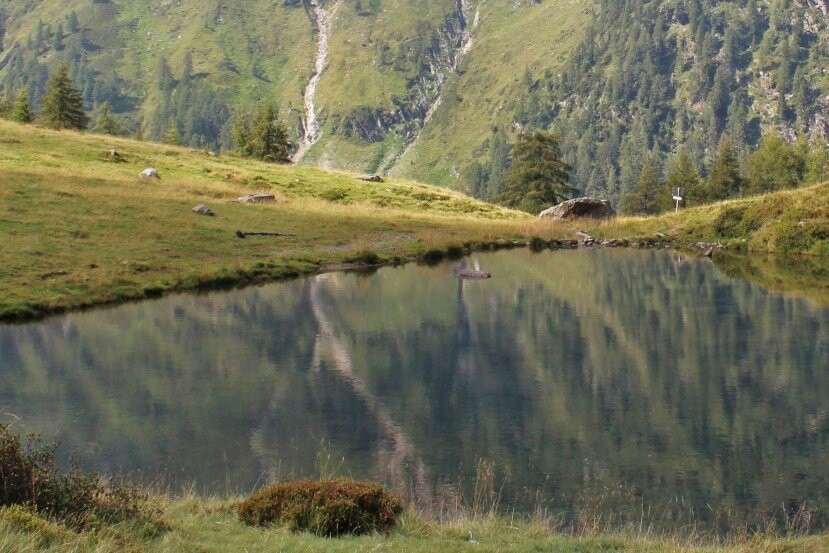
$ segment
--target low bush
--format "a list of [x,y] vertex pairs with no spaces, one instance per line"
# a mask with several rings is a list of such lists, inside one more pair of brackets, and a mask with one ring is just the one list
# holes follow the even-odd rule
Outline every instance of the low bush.
[[379,484],[357,482],[344,479],[329,481],[304,481],[276,484],[265,488],[255,493],[239,505],[238,511],[242,521],[251,526],[285,525],[294,531],[308,531],[321,536],[338,536],[346,534],[363,534],[389,530],[395,526],[398,516],[402,511],[401,499],[388,492]]
[[64,475],[59,474],[55,455],[57,444],[44,444],[38,436],[32,435],[22,439],[5,425],[0,424],[0,507],[20,507],[79,529],[100,523],[116,523],[136,519],[150,521],[157,520],[158,513],[148,507],[148,495],[135,486],[107,482],[99,474],[83,474],[76,468]]
[[0,509],[0,525],[4,526],[10,530],[24,533],[34,538],[38,545],[46,545],[67,540],[73,538],[73,533],[64,527],[56,524],[44,519],[35,513],[19,506]]

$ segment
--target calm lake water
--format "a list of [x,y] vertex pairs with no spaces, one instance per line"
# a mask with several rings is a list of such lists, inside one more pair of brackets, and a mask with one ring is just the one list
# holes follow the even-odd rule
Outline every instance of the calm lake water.
[[[207,492],[247,491],[272,479],[333,474],[380,480],[423,505],[441,505],[472,496],[475,485],[493,475],[504,505],[529,510],[539,506],[568,517],[608,512],[622,517],[693,521],[720,529],[806,508],[829,511],[829,309],[723,275],[711,263],[662,252],[598,250],[531,253],[523,250],[474,255],[464,262],[495,273],[492,280],[459,282],[453,270],[458,263],[383,269],[371,275],[341,273],[210,295],[185,295],[60,317],[29,325],[0,327],[0,420],[59,441],[86,468],[176,487],[190,482]],[[825,514],[815,516],[813,528],[829,527]]]

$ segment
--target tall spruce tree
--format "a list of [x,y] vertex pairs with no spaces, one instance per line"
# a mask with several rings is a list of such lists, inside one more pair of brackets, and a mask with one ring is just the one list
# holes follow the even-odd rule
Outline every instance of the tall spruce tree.
[[720,142],[716,157],[708,179],[707,191],[711,200],[721,200],[741,196],[745,187],[745,182],[741,172],[739,162],[736,151],[730,138],[725,136]]
[[62,63],[49,81],[46,93],[43,98],[40,113],[40,119],[44,125],[56,129],[66,129],[83,130],[87,128],[89,120],[83,109],[84,104],[81,92],[74,88],[69,75],[69,70],[66,63]]
[[503,192],[494,198],[496,202],[534,214],[560,202],[578,191],[569,184],[571,166],[562,160],[560,137],[553,133],[539,131],[531,134],[522,133],[511,154],[512,163],[506,174],[502,185]]
[[171,123],[164,138],[164,143],[169,145],[176,146],[181,146],[183,143],[183,139],[175,123]]
[[289,163],[291,146],[285,126],[277,120],[277,110],[270,104],[259,109],[254,117],[246,116],[239,118],[233,128],[234,139],[242,155],[276,163]]
[[682,190],[687,205],[699,205],[707,201],[697,165],[693,161],[688,152],[682,151],[673,159],[669,166],[666,178],[666,184],[672,190],[678,188]]
[[28,123],[32,122],[34,118],[28,97],[28,94],[25,88],[24,88],[19,91],[10,113],[10,119],[20,123]]
[[111,135],[120,135],[122,132],[121,127],[117,119],[112,112],[111,106],[105,101],[101,106],[99,114],[96,120],[95,131],[99,133]]
[[632,192],[623,196],[621,200],[622,213],[640,215],[656,215],[666,210],[670,205],[671,196],[668,188],[660,184],[660,172],[656,161],[651,157],[646,160],[639,178]]

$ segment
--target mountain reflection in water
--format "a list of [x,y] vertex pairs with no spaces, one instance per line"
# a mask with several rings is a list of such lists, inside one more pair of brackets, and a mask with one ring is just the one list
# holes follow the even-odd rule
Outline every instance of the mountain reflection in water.
[[[369,276],[341,273],[205,296],[186,295],[50,319],[36,324],[0,327],[0,409],[19,431],[34,431],[60,439],[85,468],[176,486],[193,482],[210,492],[246,491],[269,480],[336,474],[383,481],[423,507],[445,509],[472,494],[482,461],[494,468],[503,503],[524,510],[539,506],[574,517],[585,511],[639,517],[644,508],[668,521],[686,517],[709,527],[759,521],[761,517],[802,507],[829,509],[829,310],[816,302],[774,292],[722,273],[707,261],[687,260],[667,252],[607,251],[511,252],[476,254],[470,262],[495,275],[490,281],[460,281],[450,265],[385,268]],[[817,515],[815,528],[828,526],[824,517]]]

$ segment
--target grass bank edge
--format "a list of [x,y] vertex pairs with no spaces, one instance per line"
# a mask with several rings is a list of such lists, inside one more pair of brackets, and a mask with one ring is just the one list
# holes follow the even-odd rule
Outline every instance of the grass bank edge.
[[456,516],[442,522],[421,513],[405,511],[396,528],[387,533],[329,538],[294,532],[282,527],[257,528],[245,525],[237,516],[238,499],[164,496],[153,496],[153,501],[159,505],[168,526],[163,533],[149,532],[140,525],[125,524],[98,527],[93,531],[78,532],[35,515],[24,524],[4,519],[0,510],[0,551],[98,553],[113,551],[152,552],[171,551],[282,551],[286,552],[391,551],[422,553],[436,551],[465,551],[472,547],[477,551],[543,551],[591,553],[621,552],[662,553],[817,553],[829,551],[829,535],[777,537],[760,533],[719,541],[700,536],[671,536],[652,533],[647,530],[621,530],[617,532],[585,532],[580,535],[559,533],[544,520],[525,520],[490,514]]

